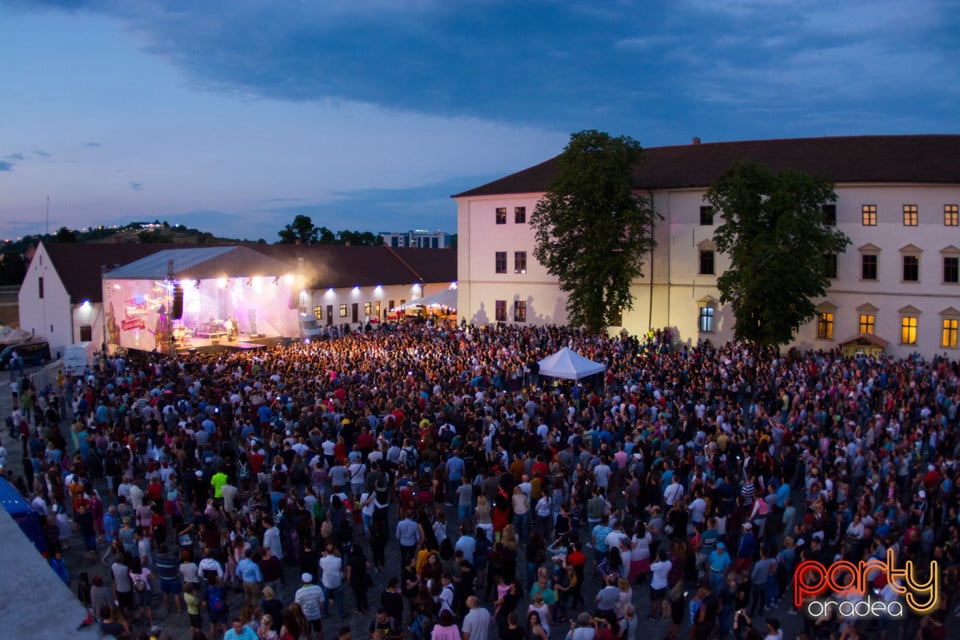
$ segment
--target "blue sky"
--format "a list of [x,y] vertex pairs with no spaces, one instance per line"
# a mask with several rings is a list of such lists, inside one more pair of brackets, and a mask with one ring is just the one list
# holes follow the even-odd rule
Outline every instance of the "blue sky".
[[559,154],[572,132],[590,128],[631,136],[647,146],[744,139],[834,135],[960,132],[960,4],[956,1],[675,0],[671,2],[439,0],[173,0],[0,0],[0,238],[45,231],[48,196],[50,229],[158,219],[187,224],[225,236],[276,241],[277,231],[301,212],[328,228],[378,231],[417,228],[456,230],[456,206],[448,196]]

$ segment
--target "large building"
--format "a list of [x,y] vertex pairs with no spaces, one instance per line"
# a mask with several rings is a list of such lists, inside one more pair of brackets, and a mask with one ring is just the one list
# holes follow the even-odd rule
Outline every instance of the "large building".
[[[737,160],[753,160],[775,171],[794,170],[824,176],[836,183],[837,200],[826,211],[853,242],[837,260],[837,270],[825,298],[816,301],[818,315],[796,333],[794,345],[804,349],[830,349],[866,333],[865,343],[884,344],[893,355],[956,353],[960,315],[960,225],[960,135],[911,135],[814,138],[701,144],[697,138],[690,145],[648,148],[634,174],[635,187],[662,217],[655,225],[656,250],[644,262],[644,276],[633,285],[634,308],[623,312],[620,328],[636,333],[670,326],[683,342],[694,344],[704,338],[720,343],[733,338],[733,316],[729,307],[720,303],[716,280],[730,262],[714,248],[713,235],[721,221],[704,199],[707,188]],[[473,322],[564,324],[566,299],[557,282],[533,257],[534,231],[528,221],[556,168],[557,157],[455,196],[458,214],[459,316]]]

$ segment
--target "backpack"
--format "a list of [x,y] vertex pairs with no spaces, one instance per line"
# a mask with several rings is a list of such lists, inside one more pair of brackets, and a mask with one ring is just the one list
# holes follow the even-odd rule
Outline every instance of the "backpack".
[[226,606],[223,590],[221,586],[209,586],[207,596],[208,607],[211,612],[218,613],[226,610]]
[[250,473],[249,464],[241,461],[238,466],[238,470],[239,478],[243,480],[249,479]]

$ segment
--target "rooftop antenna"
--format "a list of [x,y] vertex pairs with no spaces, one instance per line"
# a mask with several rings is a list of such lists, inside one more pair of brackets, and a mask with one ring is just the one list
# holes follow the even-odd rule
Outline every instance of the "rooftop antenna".
[[46,235],[49,235],[49,211],[50,197],[46,195]]

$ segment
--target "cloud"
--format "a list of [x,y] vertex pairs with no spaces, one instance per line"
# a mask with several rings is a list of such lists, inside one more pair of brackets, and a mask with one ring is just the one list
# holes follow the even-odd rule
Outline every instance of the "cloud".
[[137,192],[142,191],[142,184],[139,182],[134,181],[129,184],[130,189]]
[[19,152],[15,152],[17,153],[13,153],[6,156],[7,159],[20,161],[24,159],[24,154]]
[[9,172],[13,170],[14,163],[7,161],[0,161],[0,171]]
[[86,142],[82,145],[87,148],[97,148],[101,147],[101,143],[92,141],[90,142]]
[[35,155],[42,158],[48,158],[52,157],[52,154],[43,150],[35,150]]

